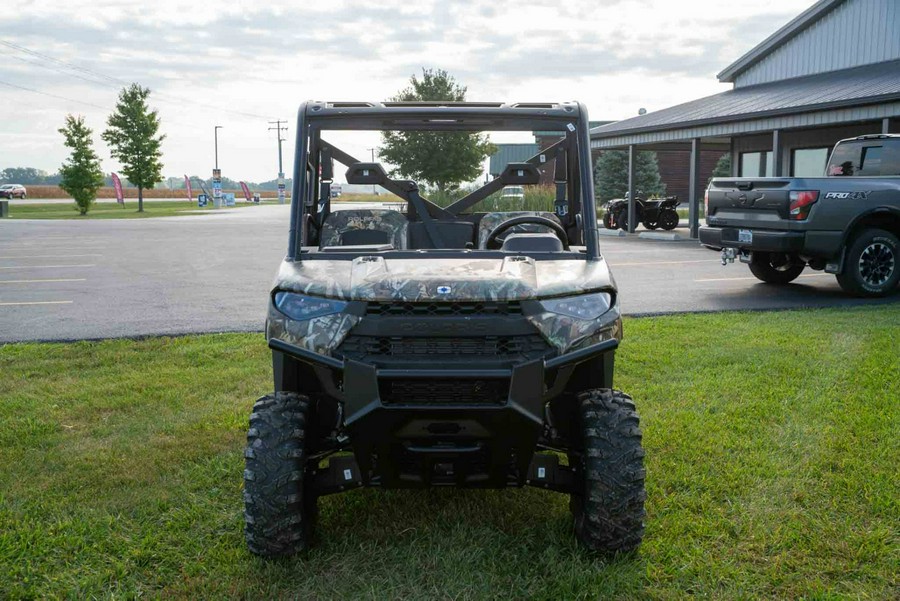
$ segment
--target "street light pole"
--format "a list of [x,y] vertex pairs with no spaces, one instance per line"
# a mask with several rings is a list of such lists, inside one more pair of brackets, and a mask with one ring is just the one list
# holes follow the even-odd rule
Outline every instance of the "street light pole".
[[214,208],[219,208],[221,205],[221,171],[219,170],[218,159],[218,145],[217,140],[218,130],[224,127],[220,125],[214,125],[215,166],[213,172],[213,179],[212,183],[213,187],[213,204]]
[[215,169],[218,169],[218,153],[217,136],[218,130],[224,127],[217,124],[214,128],[214,134],[215,156]]

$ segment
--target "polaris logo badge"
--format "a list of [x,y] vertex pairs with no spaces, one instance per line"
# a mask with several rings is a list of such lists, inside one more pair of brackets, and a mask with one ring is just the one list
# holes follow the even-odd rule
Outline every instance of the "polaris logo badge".
[[443,295],[449,294],[452,292],[452,288],[449,286],[444,285],[442,286],[438,286],[437,289],[437,293]]
[[825,194],[824,199],[840,199],[863,200],[867,200],[869,191],[858,191],[856,192],[829,192]]

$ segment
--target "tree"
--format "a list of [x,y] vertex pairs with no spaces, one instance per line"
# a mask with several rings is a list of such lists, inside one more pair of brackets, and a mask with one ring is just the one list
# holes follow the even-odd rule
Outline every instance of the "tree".
[[724,153],[718,160],[712,172],[711,177],[729,177],[732,175],[731,170],[731,153]]
[[[484,159],[496,151],[496,147],[490,143],[486,135],[475,133],[420,132],[403,132],[391,131],[382,133],[383,144],[379,149],[379,156],[387,162],[397,166],[390,175],[431,183],[442,193],[463,182],[475,180],[481,175]],[[409,86],[390,100],[403,102],[416,101],[464,101],[467,88],[459,85],[445,70],[423,69],[422,78],[411,77]]]
[[74,116],[70,114],[66,118],[66,126],[58,130],[65,138],[65,146],[71,149],[71,154],[67,162],[63,163],[60,169],[61,180],[59,186],[73,198],[81,215],[86,215],[96,197],[97,190],[104,184],[104,174],[101,168],[99,157],[93,149],[92,130],[85,125],[83,116]]
[[[598,200],[603,202],[617,198],[624,198],[628,188],[628,156],[626,151],[610,150],[601,153],[596,162],[594,171],[595,189]],[[649,151],[640,151],[635,153],[635,189],[640,192],[646,197],[665,194],[666,188],[665,183],[661,182],[656,154]]]
[[115,112],[107,119],[108,128],[101,136],[111,147],[111,155],[122,163],[121,171],[134,186],[138,187],[138,211],[143,212],[143,189],[153,187],[157,182],[162,181],[161,143],[166,136],[158,134],[160,122],[157,110],[149,110],[146,100],[151,90],[135,83],[120,92]]
[[37,185],[44,184],[48,176],[44,171],[35,168],[27,167],[9,167],[0,171],[0,183],[13,183],[26,185],[31,184]]

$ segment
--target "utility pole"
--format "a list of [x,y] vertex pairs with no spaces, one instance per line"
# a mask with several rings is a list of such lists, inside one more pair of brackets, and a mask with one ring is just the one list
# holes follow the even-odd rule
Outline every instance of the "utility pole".
[[276,127],[268,127],[269,131],[275,130],[276,132],[278,143],[278,194],[279,204],[285,204],[285,183],[282,158],[282,142],[286,140],[282,137],[281,132],[287,130],[287,127],[280,124],[285,123],[288,121],[277,120],[268,122],[271,126],[273,123]]

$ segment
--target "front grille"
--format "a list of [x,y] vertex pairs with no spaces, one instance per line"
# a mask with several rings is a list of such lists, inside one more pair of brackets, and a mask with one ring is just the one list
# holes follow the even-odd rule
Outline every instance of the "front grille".
[[381,359],[439,359],[443,357],[476,358],[518,362],[540,357],[548,352],[549,348],[546,342],[539,334],[507,336],[458,337],[402,337],[362,336],[350,334],[337,349],[337,353],[346,358],[363,361],[367,360],[374,361]]
[[382,316],[471,316],[522,315],[521,303],[513,301],[514,302],[442,302],[420,303],[390,302],[367,302],[367,315]]
[[386,404],[461,404],[496,405],[505,403],[508,395],[508,380],[502,379],[442,379],[420,378],[392,378],[379,381],[379,391],[382,402]]

